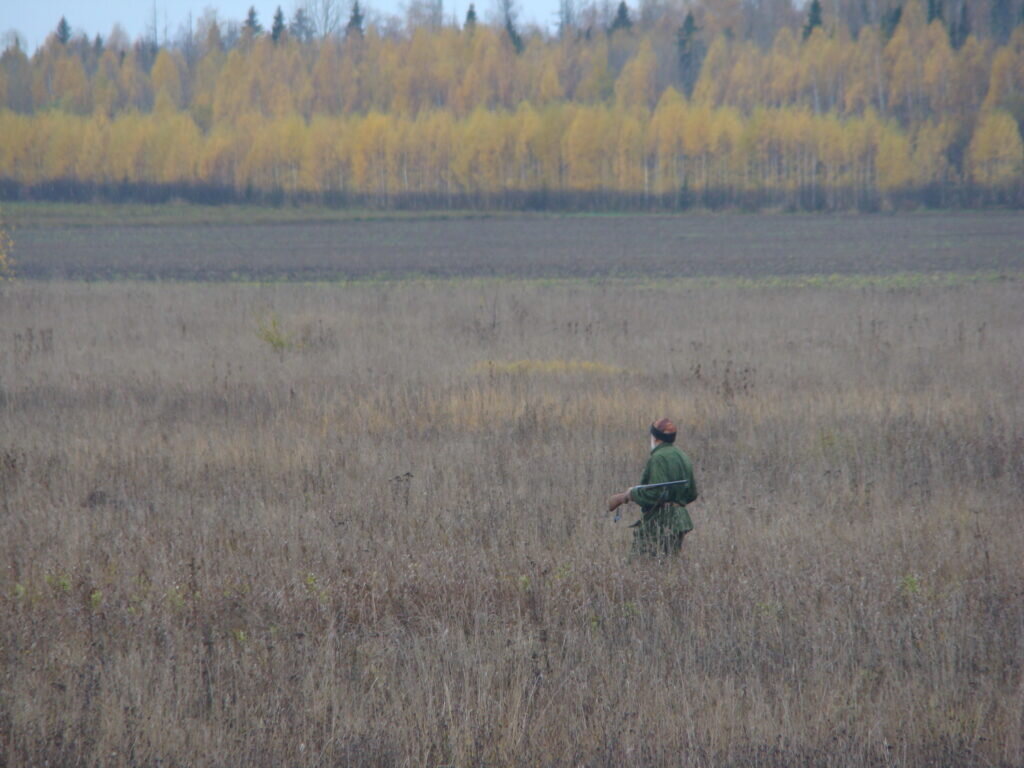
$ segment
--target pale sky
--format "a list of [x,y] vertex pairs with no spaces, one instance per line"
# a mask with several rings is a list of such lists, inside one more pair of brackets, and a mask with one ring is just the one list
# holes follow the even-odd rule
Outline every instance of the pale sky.
[[[62,0],[0,0],[0,36],[12,29],[19,32],[27,42],[29,51],[34,51],[55,28],[62,15],[66,17],[75,34],[83,31],[92,39],[97,33],[106,38],[114,24],[119,22],[133,40],[152,26],[153,0],[91,0],[87,2]],[[297,5],[295,0],[155,0],[160,35],[165,29],[172,40],[191,12],[194,19],[199,17],[208,6],[216,9],[220,19],[242,21],[250,6],[254,6],[264,27],[268,28],[278,4],[289,19]],[[553,27],[559,0],[517,0],[522,25],[534,22],[548,28]],[[403,14],[409,0],[360,0],[361,6],[381,14]],[[444,9],[446,19],[454,13],[461,22],[470,0],[445,0]],[[478,15],[485,17],[494,5],[493,0],[475,0]],[[349,0],[342,0],[342,5],[347,9]]]

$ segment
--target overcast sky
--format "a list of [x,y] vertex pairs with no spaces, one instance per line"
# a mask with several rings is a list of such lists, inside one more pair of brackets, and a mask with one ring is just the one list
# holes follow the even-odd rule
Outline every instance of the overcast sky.
[[[86,2],[61,0],[0,0],[0,34],[16,29],[27,42],[29,51],[34,51],[54,28],[62,15],[66,17],[75,33],[84,32],[91,38],[98,34],[106,38],[115,22],[120,23],[133,40],[152,26],[153,0],[90,0]],[[156,0],[156,10],[161,36],[165,27],[172,40],[190,13],[197,19],[208,6],[216,9],[220,18],[241,21],[250,6],[254,6],[264,27],[268,27],[276,8],[279,4],[289,19],[296,6],[296,0],[217,0]],[[536,22],[548,28],[554,24],[559,0],[518,0],[517,5],[521,10],[520,23]],[[409,0],[359,0],[362,6],[382,14],[402,14]],[[471,0],[445,0],[445,16],[449,17],[454,12],[461,21]],[[484,17],[494,5],[493,0],[475,0],[478,12]],[[342,6],[349,6],[349,0],[341,0]]]

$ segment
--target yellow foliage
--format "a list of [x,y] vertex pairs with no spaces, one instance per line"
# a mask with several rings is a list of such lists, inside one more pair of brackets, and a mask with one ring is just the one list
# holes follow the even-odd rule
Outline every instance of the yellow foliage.
[[606,101],[613,91],[614,82],[608,66],[608,45],[603,35],[600,39],[587,49],[580,57],[580,69],[584,74],[577,86],[574,96],[575,101],[587,104]]
[[717,36],[709,48],[693,91],[693,101],[708,106],[716,106],[722,103],[729,84],[729,74],[731,70],[732,57],[727,40],[722,36]]
[[88,79],[80,59],[72,56],[64,56],[57,62],[54,69],[53,86],[53,92],[54,100],[60,108],[66,111],[81,114],[87,113],[92,109],[90,91]]
[[602,106],[578,108],[566,131],[564,139],[564,154],[567,170],[567,186],[571,189],[582,191],[594,191],[602,188],[606,180],[605,165],[608,159],[607,140],[605,133],[606,111]]
[[949,113],[952,106],[953,91],[949,86],[950,73],[955,70],[955,58],[945,26],[937,18],[927,29],[927,48],[928,52],[923,65],[923,88],[932,112],[940,115]]
[[553,61],[544,67],[537,89],[537,102],[542,105],[564,100],[564,90],[561,83],[557,67]]
[[684,97],[671,87],[663,93],[656,109],[648,125],[648,149],[656,159],[653,183],[653,191],[658,194],[666,194],[681,187],[685,172],[685,159],[683,155],[683,136],[687,114],[687,107]]
[[[450,27],[418,28],[406,35],[368,28],[365,38],[312,44],[258,37],[225,53],[212,31],[201,59],[186,66],[181,53],[161,49],[148,73],[142,51],[110,47],[96,60],[71,47],[47,44],[31,59],[9,55],[0,71],[0,100],[20,114],[0,112],[0,177],[28,186],[61,180],[101,183],[187,183],[326,196],[342,192],[390,200],[395,195],[428,195],[454,203],[460,194],[493,199],[507,192],[628,192],[682,198],[712,190],[792,192],[819,186],[870,195],[916,185],[956,183],[969,178],[976,186],[1012,184],[1023,172],[1014,152],[1020,137],[1005,120],[975,115],[1018,114],[1024,99],[1024,27],[1000,48],[972,35],[955,51],[941,22],[926,23],[921,0],[906,3],[902,20],[886,44],[875,26],[861,29],[856,40],[833,18],[802,43],[791,29],[781,29],[769,50],[724,32],[742,16],[740,0],[719,0],[698,19],[709,47],[690,100],[670,86],[677,73],[663,34],[639,26],[629,33],[560,40],[532,34],[518,56],[500,27],[481,24],[470,34]],[[964,161],[950,151],[978,123]]]
[[110,176],[109,154],[110,132],[110,122],[105,112],[97,112],[91,119],[87,120],[82,128],[81,144],[75,161],[74,172],[75,177],[82,179],[93,179],[103,183],[114,181]]
[[121,101],[126,109],[144,110],[149,108],[152,96],[150,79],[138,61],[136,54],[133,50],[127,54],[122,62],[119,74],[119,88],[121,95]]
[[655,105],[657,98],[655,87],[655,73],[657,62],[650,41],[645,37],[636,54],[623,69],[615,85],[615,95],[617,104],[628,109],[636,107],[651,108]]
[[947,123],[937,123],[929,122],[922,125],[918,131],[913,151],[913,183],[922,185],[945,182],[950,174],[950,167],[945,155],[954,137],[952,126]]
[[1010,114],[1001,110],[993,110],[984,113],[980,119],[967,151],[968,173],[974,182],[987,187],[998,187],[1019,178],[1024,166],[1024,144],[1016,122]]
[[879,143],[876,164],[876,170],[878,187],[883,191],[897,190],[907,186],[913,178],[910,144],[905,135],[893,129],[886,128],[883,132]]
[[302,165],[302,189],[321,194],[344,190],[349,173],[341,152],[341,142],[345,134],[345,122],[341,119],[315,115],[305,132],[306,138],[303,149]]
[[156,104],[159,111],[168,110],[177,110],[182,106],[183,92],[180,70],[175,54],[170,53],[168,49],[163,49],[157,56],[150,75]]

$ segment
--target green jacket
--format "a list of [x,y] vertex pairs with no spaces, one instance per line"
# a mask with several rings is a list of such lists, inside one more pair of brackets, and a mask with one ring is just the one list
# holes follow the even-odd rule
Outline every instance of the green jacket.
[[641,479],[640,485],[644,485],[684,480],[689,480],[688,484],[669,487],[630,491],[630,499],[641,506],[644,521],[652,521],[668,529],[674,534],[693,530],[693,522],[684,506],[699,497],[691,460],[675,444],[661,443],[652,450]]

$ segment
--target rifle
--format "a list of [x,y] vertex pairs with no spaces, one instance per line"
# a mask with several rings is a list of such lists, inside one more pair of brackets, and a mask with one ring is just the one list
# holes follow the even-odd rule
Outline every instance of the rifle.
[[[688,480],[680,480],[676,481],[673,481],[661,483],[633,486],[630,490],[644,490],[654,488],[660,488],[679,485],[687,485],[691,482]],[[621,518],[621,506],[616,510],[613,522],[617,523]]]

